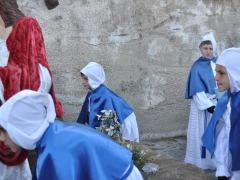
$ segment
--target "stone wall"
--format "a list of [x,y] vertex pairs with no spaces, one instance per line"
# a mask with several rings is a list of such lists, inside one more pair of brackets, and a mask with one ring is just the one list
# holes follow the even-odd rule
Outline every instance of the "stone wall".
[[240,45],[240,18],[239,13],[240,1],[236,0],[113,0],[59,0],[60,5],[52,11],[47,10],[43,0],[18,0],[21,8],[26,14],[34,17],[38,20],[43,30],[50,65],[53,72],[56,91],[65,108],[65,119],[75,121],[86,93],[83,89],[80,82],[79,70],[91,60],[101,63],[105,67],[107,78],[107,85],[130,103],[135,109],[142,139],[147,138],[156,138],[164,136],[184,134],[186,130],[189,110],[189,102],[184,100],[185,84],[189,69],[194,60],[199,56],[198,46],[201,35],[211,31],[215,33],[218,44],[218,53],[225,48]]

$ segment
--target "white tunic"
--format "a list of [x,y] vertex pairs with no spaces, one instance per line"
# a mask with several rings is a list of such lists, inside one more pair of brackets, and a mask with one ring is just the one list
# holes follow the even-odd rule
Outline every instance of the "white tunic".
[[127,180],[143,180],[143,178],[140,172],[136,166],[134,164],[133,170],[132,171],[126,179]]
[[0,162],[0,180],[32,180],[32,177],[28,161],[26,159],[22,164],[15,166],[8,166]]
[[[212,114],[208,113],[206,109],[214,105],[216,105],[217,101],[216,100],[216,95],[214,95],[208,94],[204,92],[200,92],[195,95],[194,94],[191,104],[189,119],[188,129],[187,134],[187,144],[186,151],[185,162],[188,163],[192,164],[200,168],[205,169],[215,169],[215,166],[213,161],[207,151],[206,152],[206,158],[204,159],[201,158],[202,147],[202,143],[201,138],[203,134],[204,130],[209,122],[212,115]],[[215,63],[211,62],[211,66],[215,77]]]
[[139,134],[136,118],[134,111],[133,113],[132,113],[125,119],[121,125],[121,130],[123,139],[128,140],[135,142],[139,142]]

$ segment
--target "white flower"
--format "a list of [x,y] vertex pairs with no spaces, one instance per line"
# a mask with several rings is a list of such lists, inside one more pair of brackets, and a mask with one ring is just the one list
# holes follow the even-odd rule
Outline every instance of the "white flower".
[[101,120],[101,115],[97,115],[97,119],[100,120]]

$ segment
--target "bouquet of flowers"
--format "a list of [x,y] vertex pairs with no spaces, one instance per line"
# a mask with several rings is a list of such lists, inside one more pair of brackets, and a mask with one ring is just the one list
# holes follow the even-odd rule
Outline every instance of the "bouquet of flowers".
[[128,148],[133,154],[133,160],[135,165],[140,169],[143,167],[146,161],[146,154],[136,143],[129,141],[123,139],[122,136],[121,129],[121,125],[118,121],[118,119],[116,113],[112,110],[107,110],[105,109],[101,111],[101,114],[97,115],[99,121],[100,120],[101,122],[100,127],[97,127],[98,130],[105,134],[109,136],[114,140],[120,144]]

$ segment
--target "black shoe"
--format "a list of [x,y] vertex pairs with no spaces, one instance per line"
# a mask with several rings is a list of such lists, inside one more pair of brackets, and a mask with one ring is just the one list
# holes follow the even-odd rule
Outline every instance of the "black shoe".
[[219,179],[217,180],[229,180],[229,178],[225,176],[221,176],[217,178]]

